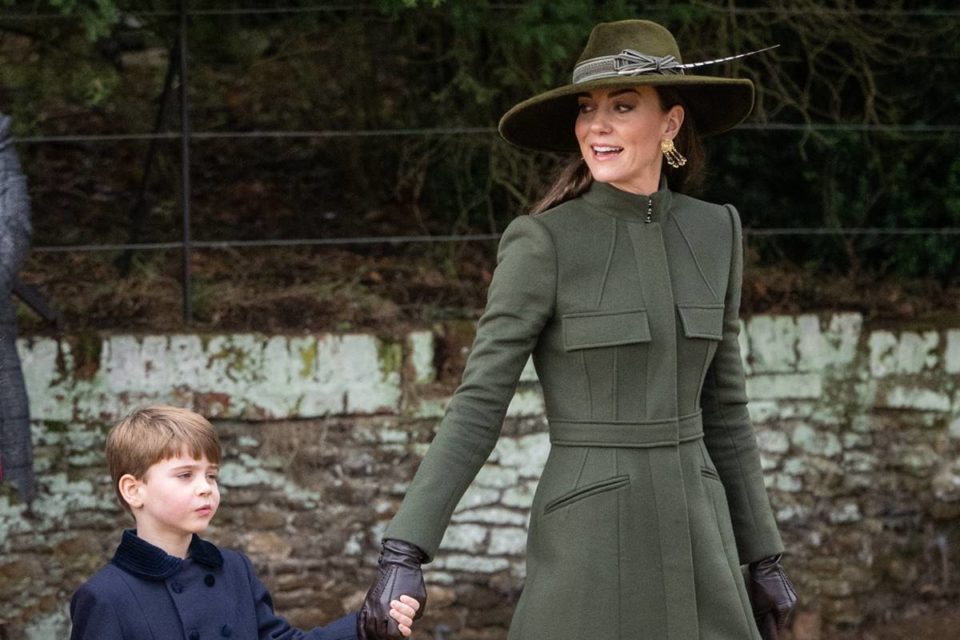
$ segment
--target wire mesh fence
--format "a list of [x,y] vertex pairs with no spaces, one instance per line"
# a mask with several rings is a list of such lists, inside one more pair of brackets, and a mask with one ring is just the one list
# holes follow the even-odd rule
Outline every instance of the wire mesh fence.
[[[192,130],[188,88],[192,62],[188,51],[190,18],[215,19],[242,16],[317,14],[364,11],[377,12],[377,5],[342,4],[262,7],[204,7],[182,2],[178,10],[138,11],[141,18],[169,18],[178,20],[177,40],[171,47],[166,91],[179,76],[179,131],[164,130],[159,116],[153,131],[27,135],[14,140],[20,149],[54,145],[116,145],[124,143],[179,144],[180,240],[138,241],[132,231],[128,242],[40,242],[32,249],[37,253],[58,254],[67,253],[183,251],[182,284],[184,321],[191,321],[192,275],[190,256],[194,251],[265,248],[469,243],[473,242],[490,243],[497,239],[497,233],[351,234],[335,237],[249,238],[233,237],[196,239],[192,235],[191,205],[193,201],[191,148],[209,141],[248,143],[298,141],[308,143],[365,140],[420,140],[467,136],[495,140],[497,130],[489,126],[448,126],[377,128],[322,128],[303,130],[246,130],[216,129]],[[849,123],[783,122],[769,121],[739,125],[740,130],[768,134],[780,132],[801,135],[856,134],[907,138],[929,136],[953,138],[960,128],[960,124],[898,123],[861,122]],[[960,233],[958,226],[796,226],[744,227],[747,240],[799,237],[864,238],[931,237],[952,238]],[[840,14],[868,19],[895,16],[927,20],[954,20],[960,17],[960,11],[944,9],[824,9],[824,15]],[[0,15],[0,21],[23,23],[76,19],[53,13],[9,14]],[[786,8],[707,7],[707,9],[745,16],[768,14],[790,15]],[[498,3],[495,8],[510,11],[518,9],[518,3]],[[134,210],[130,213],[132,229],[136,224]],[[652,13],[666,8],[652,7]],[[912,144],[926,144],[921,139]]]

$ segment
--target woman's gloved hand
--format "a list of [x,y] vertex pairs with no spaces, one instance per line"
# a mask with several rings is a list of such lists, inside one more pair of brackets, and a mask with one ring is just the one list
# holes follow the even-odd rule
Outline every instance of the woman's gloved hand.
[[787,624],[798,600],[794,587],[780,565],[781,554],[777,554],[749,565],[749,577],[748,592],[756,622],[763,640],[776,640],[783,629]]
[[393,539],[387,539],[382,541],[382,549],[378,563],[379,569],[375,582],[368,592],[359,613],[358,634],[361,640],[402,640],[403,636],[400,631],[396,620],[390,616],[391,601],[398,600],[402,594],[416,599],[420,606],[413,619],[419,619],[424,613],[426,601],[426,591],[421,568],[421,564],[427,560],[427,555],[418,547],[410,543]]

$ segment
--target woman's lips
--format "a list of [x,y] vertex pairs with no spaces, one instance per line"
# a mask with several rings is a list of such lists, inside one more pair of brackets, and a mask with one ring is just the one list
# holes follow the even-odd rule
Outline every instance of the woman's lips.
[[601,160],[616,157],[623,149],[622,147],[611,145],[592,144],[591,147],[594,157]]

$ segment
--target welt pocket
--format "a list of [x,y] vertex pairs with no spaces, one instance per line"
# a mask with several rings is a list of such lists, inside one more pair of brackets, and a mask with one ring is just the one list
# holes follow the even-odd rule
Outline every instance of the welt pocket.
[[545,515],[575,503],[581,500],[628,486],[630,482],[629,476],[616,476],[611,478],[606,479],[580,487],[548,502],[543,509],[544,516]]
[[568,351],[582,349],[616,346],[650,341],[651,337],[647,313],[645,309],[633,309],[630,310],[570,313],[562,316],[564,349]]
[[714,304],[677,304],[685,337],[691,338],[701,338],[715,340],[722,340],[723,328],[724,305],[720,303]]
[[716,470],[705,467],[701,467],[700,471],[702,476],[708,478],[712,479],[719,482],[722,482],[720,476]]

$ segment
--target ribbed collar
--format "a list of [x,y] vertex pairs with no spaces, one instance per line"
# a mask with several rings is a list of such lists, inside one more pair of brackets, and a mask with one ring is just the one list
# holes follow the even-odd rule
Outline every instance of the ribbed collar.
[[[138,537],[134,529],[125,529],[121,541],[111,562],[121,569],[139,578],[150,580],[164,580],[179,571],[185,560],[170,555],[158,547]],[[188,548],[188,558],[211,568],[220,568],[223,564],[223,556],[217,547],[194,534]]]
[[645,222],[651,201],[652,209],[651,222],[662,222],[670,209],[672,194],[668,188],[665,176],[661,176],[659,190],[650,195],[642,195],[630,193],[619,189],[609,184],[594,181],[582,197],[588,204],[610,215],[633,222]]

